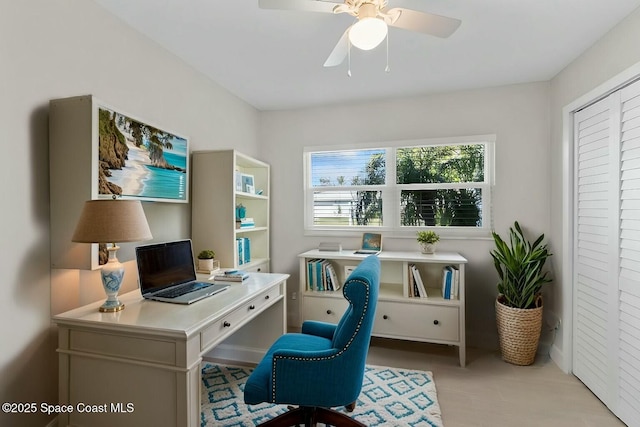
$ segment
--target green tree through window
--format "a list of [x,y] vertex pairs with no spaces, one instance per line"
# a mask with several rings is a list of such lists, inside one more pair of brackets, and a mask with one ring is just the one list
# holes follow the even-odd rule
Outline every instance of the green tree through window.
[[308,211],[311,215],[306,222],[313,227],[384,227],[388,229],[415,227],[437,227],[484,228],[488,209],[487,197],[491,186],[486,171],[491,169],[487,166],[489,142],[437,144],[408,147],[335,151],[315,151],[309,153],[310,166],[307,178],[307,190],[312,192]]
[[[396,151],[397,184],[450,184],[484,182],[484,164],[485,150],[483,145],[474,144],[472,145],[457,145],[401,148]],[[415,185],[416,189],[406,189],[401,191],[401,226],[469,226],[473,227],[482,225],[481,210],[481,192],[475,188],[435,189],[422,189]]]

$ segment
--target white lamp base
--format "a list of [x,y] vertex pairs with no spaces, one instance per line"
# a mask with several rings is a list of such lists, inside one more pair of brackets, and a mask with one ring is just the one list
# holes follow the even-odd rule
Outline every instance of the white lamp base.
[[124,273],[124,266],[117,260],[116,253],[119,248],[115,244],[107,248],[109,255],[108,262],[102,267],[101,274],[104,289],[107,296],[107,299],[99,309],[100,312],[117,312],[123,310],[125,306],[123,303],[118,300],[117,296],[121,286]]

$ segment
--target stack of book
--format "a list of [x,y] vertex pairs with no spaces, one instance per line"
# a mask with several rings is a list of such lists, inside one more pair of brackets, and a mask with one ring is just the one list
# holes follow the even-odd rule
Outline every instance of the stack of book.
[[213,279],[216,283],[218,281],[231,282],[241,282],[245,280],[249,277],[248,273],[242,270],[228,270],[220,274],[215,275]]
[[307,261],[307,290],[312,291],[335,291],[341,288],[338,280],[337,275],[333,266],[330,262],[324,259],[313,259]]
[[238,265],[243,265],[249,263],[251,260],[251,254],[250,239],[245,237],[236,238],[236,242],[238,257]]
[[448,265],[443,268],[442,279],[442,294],[444,299],[458,299],[460,278],[459,277],[460,272],[457,267],[452,265]]
[[254,228],[255,226],[255,222],[253,218],[246,217],[240,219],[240,227],[241,229],[246,228]]

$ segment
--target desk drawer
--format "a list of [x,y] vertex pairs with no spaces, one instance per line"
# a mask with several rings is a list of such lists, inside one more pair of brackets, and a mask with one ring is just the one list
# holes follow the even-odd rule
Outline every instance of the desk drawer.
[[269,263],[267,262],[262,262],[264,263],[257,264],[251,267],[246,267],[244,268],[240,267],[244,270],[248,272],[267,273],[269,273]]
[[157,339],[153,337],[143,337],[129,336],[122,334],[105,333],[93,331],[75,330],[69,330],[69,350],[91,353],[95,354],[161,364],[172,365],[176,365],[176,343],[172,341]]
[[305,296],[303,302],[304,320],[316,320],[335,324],[338,323],[348,306],[348,302],[343,298],[318,297],[312,296]]
[[439,340],[455,342],[459,340],[459,324],[458,307],[421,304],[413,304],[397,302],[379,301],[376,312],[373,334],[401,338],[413,338],[421,340]]
[[276,302],[281,295],[281,288],[278,286],[260,294],[248,301],[213,324],[201,332],[201,350],[207,349],[219,342],[235,331],[250,319],[257,313]]

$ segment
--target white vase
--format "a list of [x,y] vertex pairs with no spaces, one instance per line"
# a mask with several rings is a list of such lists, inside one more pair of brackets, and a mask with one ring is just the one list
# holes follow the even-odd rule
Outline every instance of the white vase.
[[421,252],[424,254],[431,254],[435,253],[436,245],[435,243],[420,243],[421,247]]
[[203,271],[212,271],[213,267],[214,259],[198,259],[198,270]]

